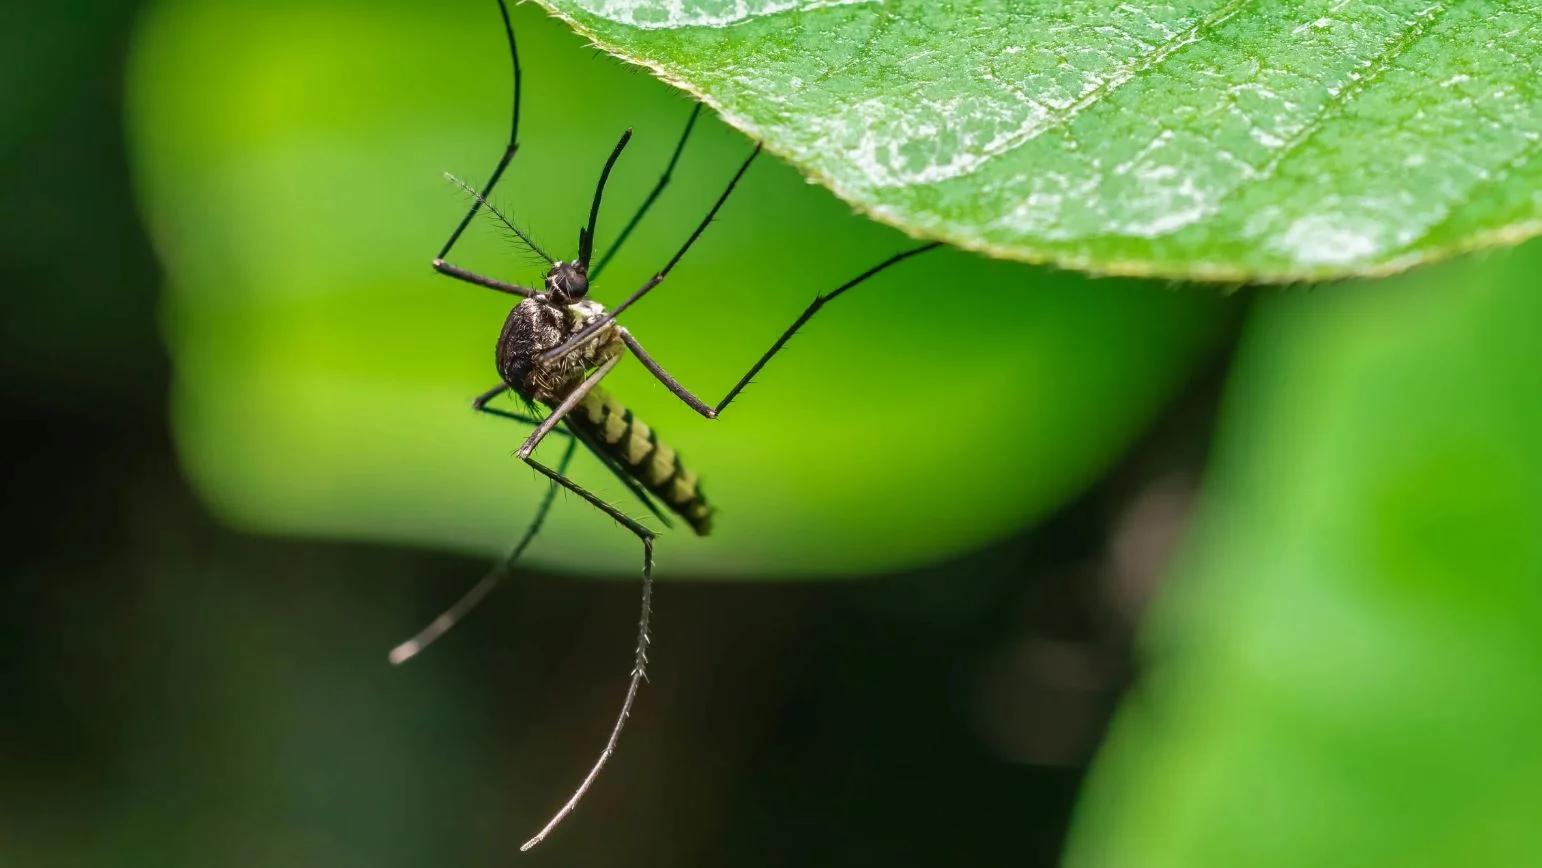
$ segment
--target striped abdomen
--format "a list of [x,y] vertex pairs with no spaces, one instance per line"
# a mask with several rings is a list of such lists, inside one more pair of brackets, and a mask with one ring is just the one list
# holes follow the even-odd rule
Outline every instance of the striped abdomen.
[[659,441],[656,433],[600,386],[595,386],[567,416],[567,421],[585,435],[671,510],[679,515],[701,536],[710,532],[712,510],[700,488],[698,478],[694,472],[685,468],[673,448]]

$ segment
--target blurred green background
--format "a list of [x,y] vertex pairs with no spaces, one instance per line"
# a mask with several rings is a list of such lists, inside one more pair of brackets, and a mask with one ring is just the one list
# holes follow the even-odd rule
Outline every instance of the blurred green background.
[[[171,398],[179,448],[193,482],[224,519],[259,530],[424,543],[493,556],[510,546],[510,530],[533,509],[534,472],[506,458],[525,433],[464,409],[470,397],[496,382],[491,353],[510,298],[436,277],[426,266],[470,203],[442,174],[483,181],[507,138],[511,73],[495,7],[376,4],[362,23],[353,4],[166,3],[149,10],[139,29],[128,82],[131,147],[141,201],[168,276],[163,322],[176,367]],[[998,537],[1051,510],[1108,466],[1213,344],[1229,309],[1210,293],[1153,292],[1139,283],[1047,274],[949,251],[909,263],[821,313],[723,418],[711,424],[687,410],[635,363],[623,366],[606,384],[682,451],[721,510],[712,538],[675,537],[659,553],[672,575],[825,575],[913,567]],[[627,315],[630,327],[674,375],[715,402],[813,298],[913,242],[852,215],[849,208],[770,157],[759,163],[669,281]],[[609,188],[600,242],[614,235],[660,174],[690,110],[684,97],[592,50],[535,7],[518,9],[526,81],[522,150],[495,198],[557,256],[572,255],[600,168],[624,128],[636,132]],[[714,118],[701,123],[671,189],[596,285],[596,295],[614,304],[658,270],[697,224],[750,147]],[[636,543],[594,510],[562,509],[553,517],[551,539],[582,541],[534,548],[531,561],[612,573],[635,561]],[[539,261],[483,219],[453,260],[527,284],[540,281]],[[577,472],[613,499],[626,494],[587,456]]]
[[[537,864],[1385,865],[1542,863],[1542,687],[1542,415],[1536,244],[1385,281],[1261,294],[1078,277],[943,252],[909,264],[828,309],[718,422],[700,421],[632,365],[612,387],[683,450],[722,509],[718,536],[662,536],[651,680],[614,764],[567,826],[524,860]],[[601,742],[624,683],[636,603],[634,543],[580,504],[561,501],[527,568],[431,655],[392,671],[383,654],[459,594],[521,529],[542,487],[510,455],[524,433],[469,413],[467,400],[492,383],[491,349],[508,300],[433,276],[426,264],[466,204],[441,172],[481,181],[503,142],[509,81],[493,4],[74,2],[18,10],[0,49],[5,403],[11,432],[0,690],[0,865],[502,865],[568,792]],[[682,266],[627,322],[683,381],[716,398],[812,296],[909,243],[764,159]],[[638,131],[612,185],[612,230],[657,176],[690,104],[523,7],[515,11],[527,71],[524,147],[498,199],[554,249],[569,252],[595,174],[622,127]],[[693,141],[674,186],[595,291],[613,302],[658,266],[707,206],[749,143],[711,118]],[[470,232],[462,263],[528,282],[539,270],[486,224]]]

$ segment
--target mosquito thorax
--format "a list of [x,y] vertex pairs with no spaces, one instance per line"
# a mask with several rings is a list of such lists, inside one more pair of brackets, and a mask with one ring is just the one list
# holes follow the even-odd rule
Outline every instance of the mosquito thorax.
[[545,278],[545,287],[548,294],[555,303],[567,305],[581,300],[586,296],[588,289],[587,265],[579,261],[555,261]]

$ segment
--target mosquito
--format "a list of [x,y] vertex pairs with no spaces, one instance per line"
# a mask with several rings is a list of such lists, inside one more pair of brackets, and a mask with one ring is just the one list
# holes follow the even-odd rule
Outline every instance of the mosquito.
[[[487,199],[518,150],[522,74],[514,31],[505,0],[498,0],[513,70],[512,122],[503,154],[480,191],[449,175],[474,201],[431,264],[436,271],[451,278],[522,298],[506,319],[494,352],[500,382],[471,401],[473,410],[535,427],[515,454],[548,480],[548,488],[529,526],[509,555],[459,600],[415,636],[390,651],[391,663],[401,664],[424,650],[470,611],[494,588],[540,531],[560,486],[576,495],[638,537],[643,553],[641,606],[631,673],[621,707],[602,751],[570,797],[521,850],[527,851],[543,841],[575,808],[611,758],[646,673],[652,589],[654,531],[570,478],[566,472],[579,444],[588,449],[664,526],[671,526],[666,507],[700,536],[711,532],[713,512],[696,474],[684,466],[678,453],[599,384],[627,354],[634,357],[675,396],[706,419],[716,419],[758,373],[826,303],[899,262],[942,245],[933,242],[896,254],[813,301],[716,404],[704,402],[670,375],[616,317],[661,284],[713,220],[762,149],[757,142],[705,216],[661,270],[611,310],[588,297],[591,285],[667,186],[702,110],[696,103],[662,175],[604,255],[594,260],[594,245],[605,185],[633,132],[625,130],[606,161],[594,191],[587,224],[579,230],[576,258],[556,260]],[[483,276],[447,261],[457,240],[483,208],[548,265],[541,288],[529,287]],[[550,434],[567,439],[555,468],[539,461],[533,453]],[[522,402],[525,413],[490,405],[507,392]]]

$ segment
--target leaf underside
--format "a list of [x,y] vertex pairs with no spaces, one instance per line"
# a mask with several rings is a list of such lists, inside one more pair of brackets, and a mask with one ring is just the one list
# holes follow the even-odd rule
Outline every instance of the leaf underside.
[[603,48],[688,91],[863,212],[912,233],[997,256],[1106,273],[1224,281],[1292,281],[1387,273],[1468,250],[1517,241],[1542,231],[1542,95],[1534,71],[1542,65],[1542,6],[1526,0],[1418,0],[1283,2],[1236,0],[1145,4],[1111,0],[1040,2],[986,0],[536,0]]

